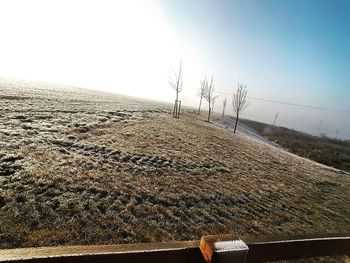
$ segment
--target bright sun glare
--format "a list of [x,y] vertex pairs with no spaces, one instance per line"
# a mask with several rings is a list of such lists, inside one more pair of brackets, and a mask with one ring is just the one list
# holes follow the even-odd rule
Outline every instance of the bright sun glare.
[[171,65],[175,64],[184,52],[179,44],[170,34],[159,7],[150,1],[145,2],[139,1],[47,1],[43,0],[29,1],[22,0],[1,2],[0,21],[2,35],[11,41],[1,41],[1,56],[0,71],[3,77],[7,77],[55,82],[86,87],[163,100],[172,98],[165,86]]

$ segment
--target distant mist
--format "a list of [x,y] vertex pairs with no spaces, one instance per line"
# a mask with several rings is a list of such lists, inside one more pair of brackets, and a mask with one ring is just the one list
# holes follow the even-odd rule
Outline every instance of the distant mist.
[[276,113],[279,113],[276,123],[277,126],[281,126],[316,135],[324,134],[329,137],[347,140],[350,140],[350,113],[348,112],[326,110],[306,108],[297,106],[286,105],[267,102],[263,102],[254,100],[250,100],[250,106],[243,115],[243,117],[262,122],[273,124]]

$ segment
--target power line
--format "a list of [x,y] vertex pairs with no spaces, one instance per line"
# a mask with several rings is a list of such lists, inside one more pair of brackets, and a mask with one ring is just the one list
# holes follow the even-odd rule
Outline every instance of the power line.
[[[322,107],[318,106],[301,104],[294,103],[267,99],[255,97],[251,97],[247,96],[247,98],[261,101],[274,103],[287,105],[300,107],[316,109],[328,111],[334,111],[350,113],[350,110],[337,109],[333,108]],[[233,95],[231,94],[226,92],[216,91],[216,93],[218,93],[228,95]]]

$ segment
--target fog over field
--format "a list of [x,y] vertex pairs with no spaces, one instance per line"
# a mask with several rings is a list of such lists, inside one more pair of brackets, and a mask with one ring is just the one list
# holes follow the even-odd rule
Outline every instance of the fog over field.
[[[220,112],[224,97],[230,98],[240,82],[246,84],[249,92],[248,97],[326,108],[332,110],[323,110],[279,104],[250,99],[250,105],[243,117],[269,123],[273,121],[275,114],[280,113],[277,124],[317,135],[321,133],[331,137],[350,139],[350,110],[349,106],[350,60],[349,3],[340,1],[335,4],[326,1],[314,2],[244,1],[160,1],[156,0],[146,1],[89,1],[79,0],[73,1],[14,0],[1,2],[0,28],[3,40],[0,44],[0,78],[10,78],[57,83],[105,91],[173,103],[175,98],[169,87],[169,77],[178,66],[179,59],[183,61],[183,72],[184,88],[180,98],[184,105],[197,107],[199,100],[197,95],[201,78],[214,76],[217,99],[215,110]],[[229,102],[228,112],[233,111]]]
[[246,118],[270,124],[273,124],[276,113],[279,113],[277,120],[276,125],[281,126],[319,136],[323,134],[329,137],[347,140],[350,140],[350,112],[341,109],[339,110],[333,110],[312,108],[308,108],[300,106],[294,106],[268,102],[253,100],[250,100],[251,105],[244,114]]
[[[329,137],[346,140],[350,140],[350,115],[348,111],[340,109],[317,107],[314,108],[297,105],[288,105],[287,104],[261,100],[253,98],[248,98],[249,106],[241,117],[269,124],[273,124],[276,114],[278,114],[276,125],[308,133],[316,136],[325,135]],[[16,79],[2,78],[0,81],[0,86],[5,93],[8,84],[24,87],[29,83],[37,87],[50,87],[49,90],[55,87],[55,91],[65,91],[69,86],[47,82],[32,81],[20,80]],[[183,105],[197,109],[199,101],[198,93],[198,89],[192,89],[183,91]],[[214,111],[219,114],[222,112],[222,99],[227,98],[229,102],[225,113],[233,115],[232,104],[231,105],[232,94],[226,93],[220,93],[220,91],[216,94],[219,96]],[[159,103],[170,104],[174,102],[170,99],[160,99],[150,87],[151,96],[144,95],[149,100]],[[98,86],[90,88],[91,92],[97,91],[106,92],[109,94],[120,95],[117,88],[113,89]],[[124,91],[125,96],[131,96],[142,100],[141,95],[132,91]],[[165,85],[163,92],[171,93],[168,87]],[[204,110],[208,110],[205,102],[202,106]],[[78,90],[83,88],[74,88]],[[85,93],[87,89],[83,89]],[[9,89],[7,92],[11,92]]]

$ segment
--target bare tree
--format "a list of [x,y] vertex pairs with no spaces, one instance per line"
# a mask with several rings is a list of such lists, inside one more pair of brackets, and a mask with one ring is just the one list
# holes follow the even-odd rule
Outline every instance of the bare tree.
[[227,103],[227,99],[225,96],[225,99],[223,101],[223,108],[222,117],[222,121],[223,123],[224,113],[225,115],[225,110]]
[[204,95],[204,97],[208,103],[209,104],[208,117],[208,122],[210,122],[210,117],[212,110],[212,105],[213,99],[215,99],[213,95],[214,93],[214,81],[212,76],[211,80],[210,85],[207,80],[205,84],[206,86],[206,91]]
[[237,124],[238,122],[239,116],[247,107],[249,105],[247,101],[247,94],[246,85],[242,84],[238,84],[237,90],[233,95],[233,96],[232,100],[233,110],[236,115],[235,125],[234,129],[234,133],[236,133]]
[[179,118],[181,105],[181,101],[179,101],[179,94],[182,90],[183,85],[182,66],[182,61],[180,60],[178,72],[172,71],[173,75],[174,76],[170,77],[169,82],[170,86],[176,91],[176,99],[174,105],[173,113],[173,117],[178,118]]
[[203,81],[200,81],[200,87],[198,95],[199,95],[200,99],[200,101],[198,111],[198,116],[200,113],[201,108],[202,100],[205,95],[207,87],[207,83],[206,76]]

